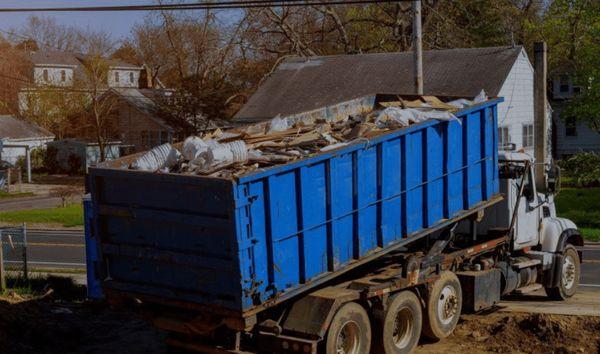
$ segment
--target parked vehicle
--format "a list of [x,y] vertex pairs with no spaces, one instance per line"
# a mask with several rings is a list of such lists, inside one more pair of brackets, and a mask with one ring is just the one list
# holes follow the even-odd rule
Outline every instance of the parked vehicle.
[[584,243],[573,222],[557,217],[552,197],[560,183],[553,167],[544,194],[536,190],[532,158],[523,153],[498,151],[496,104],[502,99],[493,99],[457,112],[458,121],[428,121],[298,161],[230,179],[127,170],[120,168],[127,160],[112,161],[90,170],[89,181],[92,199],[91,237],[96,240],[99,253],[93,265],[107,299],[115,304],[136,303],[153,318],[156,325],[170,332],[169,344],[206,352],[341,353],[410,353],[422,334],[435,340],[447,337],[454,329],[462,312],[476,312],[496,304],[502,295],[545,288],[550,298],[560,300],[572,296],[578,288],[581,254],[574,248]]

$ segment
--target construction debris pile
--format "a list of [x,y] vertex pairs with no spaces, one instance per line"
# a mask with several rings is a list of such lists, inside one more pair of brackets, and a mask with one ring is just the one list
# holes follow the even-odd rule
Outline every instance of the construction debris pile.
[[363,140],[367,140],[382,134],[431,119],[444,120],[456,120],[454,113],[460,109],[488,100],[483,91],[473,100],[461,99],[445,103],[433,96],[424,96],[412,101],[402,100],[379,103],[380,108],[369,112],[327,120],[318,118],[298,120],[276,117],[269,121],[223,131],[219,129],[205,135],[188,137],[182,144],[181,151],[170,143],[158,146],[144,154],[128,167],[137,170],[189,174],[225,178],[237,177],[259,169],[286,163],[322,152],[333,150]]

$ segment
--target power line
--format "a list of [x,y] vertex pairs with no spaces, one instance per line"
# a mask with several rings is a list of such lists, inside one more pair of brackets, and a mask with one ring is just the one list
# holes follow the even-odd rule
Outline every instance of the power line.
[[219,9],[235,9],[256,8],[279,7],[295,7],[321,5],[349,5],[354,4],[389,3],[410,0],[332,0],[328,1],[322,0],[254,0],[250,1],[226,1],[202,2],[190,4],[156,4],[134,5],[99,6],[77,7],[49,7],[27,8],[0,8],[0,12],[110,12],[133,11],[154,11],[177,10],[196,10]]

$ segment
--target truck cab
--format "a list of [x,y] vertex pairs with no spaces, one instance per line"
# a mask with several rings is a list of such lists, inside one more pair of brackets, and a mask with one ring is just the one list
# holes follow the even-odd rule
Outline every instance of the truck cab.
[[557,217],[554,199],[560,190],[560,169],[556,166],[547,164],[546,185],[543,192],[536,186],[535,169],[536,161],[528,154],[523,152],[499,151],[500,192],[504,195],[504,200],[487,211],[485,216],[479,226],[481,231],[488,232],[497,228],[509,230],[510,248],[515,255],[534,259],[540,262],[537,266],[541,277],[536,282],[544,286],[549,296],[556,299],[564,299],[574,294],[579,281],[579,264],[581,260],[581,254],[574,246],[583,246],[583,239],[575,223],[565,218]]

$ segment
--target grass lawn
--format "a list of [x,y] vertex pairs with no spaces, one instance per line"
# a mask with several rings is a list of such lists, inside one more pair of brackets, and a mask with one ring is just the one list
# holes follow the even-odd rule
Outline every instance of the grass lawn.
[[29,192],[15,193],[8,193],[4,191],[0,191],[0,200],[3,199],[17,198],[21,197],[25,197],[34,196],[34,193]]
[[600,188],[564,188],[556,198],[556,206],[558,216],[567,218],[573,221],[580,228],[585,239],[592,241],[600,241]]
[[83,209],[81,204],[72,204],[65,207],[61,207],[46,209],[38,209],[14,211],[2,212],[0,214],[0,221],[10,223],[46,223],[61,224],[65,227],[83,226]]

